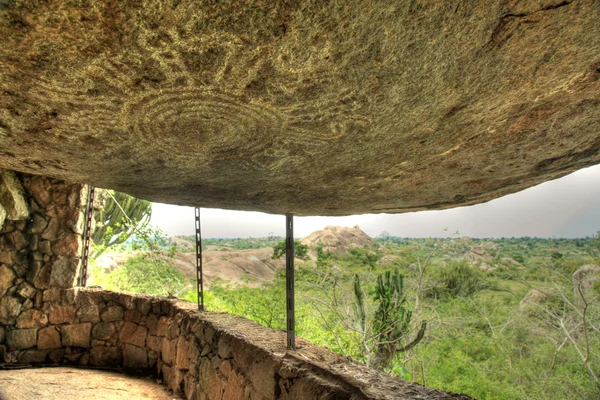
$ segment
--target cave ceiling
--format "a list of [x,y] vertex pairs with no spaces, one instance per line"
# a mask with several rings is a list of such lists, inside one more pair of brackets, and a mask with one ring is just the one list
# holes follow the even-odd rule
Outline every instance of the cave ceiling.
[[440,209],[483,202],[600,163],[600,1],[482,1],[470,2],[410,1],[99,1],[2,1],[0,7],[0,167],[111,188],[153,201],[184,205],[307,215],[336,215]]

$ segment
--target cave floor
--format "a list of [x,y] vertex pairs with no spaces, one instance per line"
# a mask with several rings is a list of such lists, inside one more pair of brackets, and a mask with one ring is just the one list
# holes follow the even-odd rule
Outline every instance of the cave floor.
[[169,400],[178,399],[152,378],[134,377],[117,372],[64,367],[54,367],[52,368],[28,368],[22,369],[0,370],[0,400],[85,400],[89,399],[108,400],[134,399]]

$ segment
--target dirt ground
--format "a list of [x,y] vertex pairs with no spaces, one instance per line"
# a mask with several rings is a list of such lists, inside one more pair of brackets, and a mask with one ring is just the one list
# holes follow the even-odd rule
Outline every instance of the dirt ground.
[[0,370],[0,400],[86,400],[90,399],[99,400],[143,399],[158,400],[169,400],[180,399],[170,394],[163,386],[157,383],[155,379],[131,377],[117,372],[62,367],[54,368],[31,368],[12,370]]

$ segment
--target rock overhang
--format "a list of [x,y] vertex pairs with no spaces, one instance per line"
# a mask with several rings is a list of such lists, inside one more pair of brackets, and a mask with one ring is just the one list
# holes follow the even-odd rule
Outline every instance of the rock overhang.
[[154,201],[186,205],[309,215],[335,215],[439,209],[487,201],[600,162],[600,8],[596,1],[491,1],[457,3],[353,1],[324,5],[321,1],[225,2],[90,1],[81,3],[13,1],[1,3],[0,28],[4,43],[0,56],[0,165],[5,168],[112,188]]

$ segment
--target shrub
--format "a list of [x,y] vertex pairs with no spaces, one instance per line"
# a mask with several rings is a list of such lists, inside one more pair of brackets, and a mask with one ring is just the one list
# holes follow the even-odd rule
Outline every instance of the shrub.
[[450,297],[470,297],[486,287],[486,280],[483,271],[475,268],[468,265],[466,261],[461,261],[459,262],[453,262],[441,271],[441,278],[444,290]]

